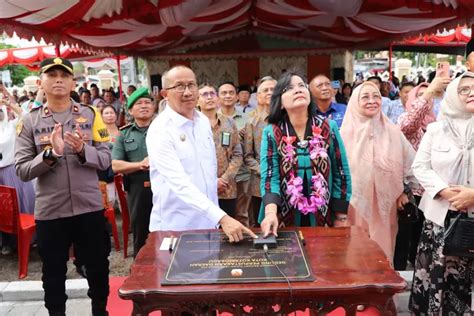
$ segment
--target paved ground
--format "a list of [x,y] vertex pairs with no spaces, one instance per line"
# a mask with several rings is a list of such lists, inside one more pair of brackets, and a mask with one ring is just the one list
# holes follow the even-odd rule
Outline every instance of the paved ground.
[[[44,301],[27,301],[15,302],[9,301],[7,302],[0,302],[0,315],[9,316],[48,316],[48,312],[44,306]],[[90,299],[69,299],[67,302],[67,316],[90,316],[91,314],[90,307],[91,309]]]
[[[121,247],[121,252],[116,252],[112,245],[112,251],[109,258],[110,264],[110,274],[113,276],[124,276],[128,275],[133,260],[132,256],[133,252],[132,239],[132,235],[129,234],[128,256],[125,260],[123,257],[122,220],[119,212],[116,212],[116,217]],[[18,281],[18,257],[16,253],[8,255],[4,255],[0,254],[0,282],[11,281]],[[28,270],[28,275],[24,280],[28,281],[35,280],[41,280],[41,261],[36,247],[31,247],[30,252]],[[81,276],[77,274],[71,261],[69,260],[67,278],[70,279],[74,279],[81,278]],[[113,240],[111,236],[112,244],[113,246]]]
[[[0,316],[39,316],[48,315],[47,311],[44,306],[43,296],[43,292],[41,284],[41,261],[38,254],[37,248],[32,247],[30,253],[28,271],[28,276],[20,282],[18,278],[18,257],[16,253],[8,255],[0,255]],[[68,294],[69,298],[67,302],[67,316],[86,316],[91,315],[91,310],[90,300],[87,296],[87,281],[80,276],[75,270],[74,266],[71,261],[68,262],[67,283]],[[116,218],[121,246],[121,250],[117,253],[113,247],[109,258],[110,276],[128,276],[133,259],[132,254],[133,249],[132,242],[132,234],[129,235],[128,256],[125,260],[123,254],[123,242],[121,226],[122,224],[120,214],[116,212]]]

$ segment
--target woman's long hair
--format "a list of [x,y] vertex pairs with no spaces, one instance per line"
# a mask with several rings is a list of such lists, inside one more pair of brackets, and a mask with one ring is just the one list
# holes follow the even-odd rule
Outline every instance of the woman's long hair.
[[[282,104],[281,99],[284,89],[290,85],[292,76],[297,76],[301,78],[305,83],[307,82],[305,77],[296,70],[289,70],[281,75],[277,82],[272,95],[270,105],[270,113],[268,117],[268,124],[277,124],[282,121],[287,114],[286,110],[282,108]],[[310,91],[310,102],[308,108],[308,116],[310,117],[316,113],[316,106],[313,100],[313,98]]]

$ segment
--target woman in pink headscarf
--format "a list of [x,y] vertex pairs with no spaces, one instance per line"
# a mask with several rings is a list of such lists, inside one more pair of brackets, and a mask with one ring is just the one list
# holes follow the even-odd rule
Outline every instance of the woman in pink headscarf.
[[381,111],[382,97],[376,85],[370,82],[364,82],[355,89],[349,101],[344,120],[340,131],[345,145],[350,166],[353,188],[353,192],[349,209],[349,219],[352,224],[366,229],[371,239],[375,240],[383,250],[387,257],[392,261],[398,227],[397,214],[397,208],[401,208],[409,201],[404,191],[404,183],[417,184],[410,171],[415,152],[398,127],[391,122]]

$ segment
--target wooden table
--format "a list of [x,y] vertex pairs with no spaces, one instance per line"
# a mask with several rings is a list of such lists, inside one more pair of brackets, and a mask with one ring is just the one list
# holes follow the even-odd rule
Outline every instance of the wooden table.
[[[131,273],[119,290],[119,297],[133,301],[133,315],[145,315],[156,310],[161,310],[163,314],[173,314],[172,312],[185,311],[198,315],[206,315],[213,309],[229,312],[235,315],[284,315],[294,311],[310,308],[313,315],[325,314],[338,307],[344,307],[347,315],[355,315],[357,304],[371,305],[379,309],[383,315],[397,315],[392,297],[395,293],[402,292],[406,286],[404,279],[392,269],[382,250],[374,241],[370,240],[365,232],[356,227],[338,228],[301,228],[306,241],[306,248],[316,281],[309,282],[292,282],[292,301],[290,297],[288,283],[225,284],[207,285],[164,286],[160,284],[171,257],[169,251],[158,251],[162,239],[171,235],[179,236],[179,232],[155,232],[150,234],[145,246],[141,250],[131,268]],[[245,305],[252,308],[250,314],[244,311]],[[279,305],[276,311],[271,307],[275,305]]]

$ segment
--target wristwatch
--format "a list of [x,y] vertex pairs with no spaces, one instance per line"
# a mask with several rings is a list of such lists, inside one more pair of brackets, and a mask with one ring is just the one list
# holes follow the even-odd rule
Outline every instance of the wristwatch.
[[55,156],[53,152],[53,148],[51,147],[49,147],[45,149],[43,153],[43,160],[47,160],[53,162],[53,164],[57,162],[58,161],[60,157]]

